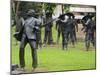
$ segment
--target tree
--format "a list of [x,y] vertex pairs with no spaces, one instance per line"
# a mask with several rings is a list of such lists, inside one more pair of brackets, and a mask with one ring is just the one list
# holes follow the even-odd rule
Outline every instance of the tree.
[[14,22],[14,25],[11,26],[14,26],[17,20],[19,7],[20,1],[15,2],[17,1],[14,0],[11,0],[11,6],[12,12],[11,10],[12,14],[12,18]]
[[70,8],[71,5],[69,4],[65,4],[64,6],[64,10],[65,14],[67,12],[69,12]]
[[52,3],[44,3],[44,8],[42,8],[46,11],[44,12],[48,11],[52,13],[52,15],[55,8],[56,8],[56,4]]

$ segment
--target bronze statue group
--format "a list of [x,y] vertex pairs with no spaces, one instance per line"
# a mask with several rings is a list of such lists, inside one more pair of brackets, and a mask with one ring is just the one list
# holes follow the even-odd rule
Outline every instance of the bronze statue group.
[[[57,39],[57,44],[59,41],[60,34],[62,37],[62,48],[63,50],[67,50],[68,48],[68,43],[70,39],[73,46],[75,45],[75,41],[77,41],[76,34],[77,31],[78,33],[78,25],[76,19],[75,21],[75,17],[74,14],[70,13],[61,14],[60,16],[55,19],[52,19],[52,15],[48,10],[46,13],[45,17],[42,16],[43,21],[41,21],[41,17],[39,15],[37,16],[34,10],[30,9],[32,10],[27,11],[27,13],[23,14],[25,13],[20,13],[18,18],[16,22],[16,34],[15,32],[14,36],[19,42],[20,40],[19,56],[19,61],[21,62],[19,62],[21,70],[24,70],[25,66],[25,60],[24,56],[25,56],[24,54],[26,45],[27,45],[28,42],[31,48],[32,58],[32,70],[34,70],[37,66],[38,65],[37,60],[37,52],[38,46],[39,44],[40,48],[42,48],[42,44],[45,48],[48,43],[49,45],[54,43],[53,40],[52,33],[53,35],[52,30],[53,22],[56,21],[56,28],[58,32]],[[93,17],[95,17],[95,15],[87,14],[89,15],[84,16],[82,20],[81,21],[81,22],[83,26],[82,31],[84,31],[85,35],[85,42],[87,52],[90,46],[90,42],[92,43],[95,48],[95,36],[94,38],[95,34],[94,34],[96,31],[96,23],[95,18],[93,21]],[[45,33],[44,34],[44,39],[43,44],[42,42],[41,35],[41,30],[44,26]]]

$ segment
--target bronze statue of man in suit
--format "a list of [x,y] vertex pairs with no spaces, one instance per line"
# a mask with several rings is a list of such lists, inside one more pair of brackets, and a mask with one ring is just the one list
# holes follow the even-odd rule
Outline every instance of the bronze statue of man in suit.
[[41,21],[39,19],[35,18],[35,11],[31,9],[31,11],[30,9],[27,13],[27,17],[25,21],[24,20],[24,25],[22,25],[22,27],[20,31],[21,31],[21,33],[19,32],[21,36],[19,36],[20,38],[20,44],[19,57],[20,65],[21,69],[24,69],[25,65],[25,61],[24,56],[25,53],[24,53],[26,45],[27,45],[28,42],[31,48],[32,58],[32,67],[34,70],[37,66],[37,53],[36,46],[37,48],[36,43],[37,38],[36,34],[36,30],[38,30],[39,29],[37,25],[40,25]]

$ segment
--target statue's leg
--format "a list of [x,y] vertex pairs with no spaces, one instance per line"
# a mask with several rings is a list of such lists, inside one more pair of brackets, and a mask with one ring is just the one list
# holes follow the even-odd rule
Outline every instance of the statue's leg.
[[25,67],[25,63],[24,54],[24,49],[28,41],[27,40],[26,35],[23,35],[21,40],[20,45],[19,55],[20,67],[23,68]]
[[34,40],[29,40],[30,48],[31,46],[32,58],[32,67],[35,68],[37,67],[37,54],[36,45],[36,41]]

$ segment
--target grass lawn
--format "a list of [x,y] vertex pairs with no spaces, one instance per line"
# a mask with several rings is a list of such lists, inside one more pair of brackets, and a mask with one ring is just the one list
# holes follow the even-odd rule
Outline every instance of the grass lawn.
[[[71,45],[69,45],[69,49],[66,51],[67,50],[62,50],[61,45],[57,46],[57,45],[52,46],[54,47],[48,46],[49,47],[44,47],[41,49],[39,49],[37,50],[38,66],[36,70],[36,72],[41,72],[60,71],[75,70],[91,69],[95,69],[96,67],[95,51],[93,47],[91,47],[89,51],[85,51],[84,42],[78,42],[75,47],[74,49]],[[19,64],[19,45],[15,46],[14,43],[15,45],[15,41],[13,37],[12,38],[12,64]],[[26,68],[27,70],[31,70],[32,66],[31,50],[29,44],[28,44],[25,49],[25,60]],[[57,33],[53,28],[53,37],[56,37]],[[13,27],[12,32],[14,32],[14,28]],[[56,38],[54,38],[54,41],[56,41]]]

